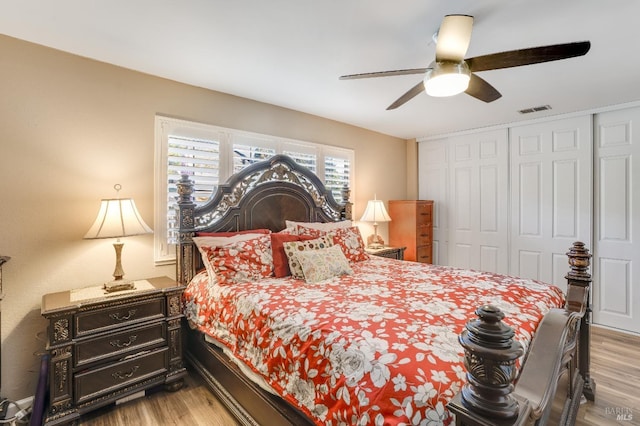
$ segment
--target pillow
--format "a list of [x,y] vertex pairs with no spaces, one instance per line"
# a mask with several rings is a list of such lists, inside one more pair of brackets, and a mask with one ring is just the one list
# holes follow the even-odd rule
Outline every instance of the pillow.
[[[193,237],[192,239],[198,248],[202,258],[202,261],[210,278],[210,284],[214,284],[216,281],[216,271],[212,268],[211,263],[207,260],[208,253],[203,252],[202,246],[214,247],[215,246],[222,246],[233,243],[249,240],[263,236],[265,234],[255,233],[237,233],[232,236],[219,236]],[[210,233],[214,235],[219,233]]]
[[327,223],[319,222],[300,222],[285,220],[285,224],[287,228],[293,227],[297,225],[306,227],[307,228],[315,229],[327,232],[335,229],[346,228],[350,227],[353,225],[351,220],[347,220],[336,222],[325,222]]
[[265,233],[240,233],[235,235],[227,236],[198,236],[191,238],[196,245],[200,249],[201,246],[218,246],[245,241],[265,236]]
[[277,232],[277,234],[284,234],[297,235],[297,224],[296,226],[288,227]]
[[271,244],[274,269],[274,275],[277,279],[291,275],[287,256],[284,247],[284,243],[288,242],[301,241],[312,239],[314,237],[306,236],[302,236],[291,234],[271,233]]
[[333,245],[332,239],[327,236],[320,237],[320,238],[302,241],[286,242],[283,244],[292,277],[300,279],[304,279],[303,271],[296,257],[297,254],[304,251],[321,249],[329,247]]
[[296,254],[297,259],[300,264],[306,281],[310,283],[316,283],[334,277],[347,274],[352,274],[353,272],[342,250],[339,246],[335,245],[324,249],[310,250],[302,251]]
[[196,236],[201,237],[207,236],[218,237],[229,237],[242,234],[267,234],[271,232],[269,229],[253,229],[251,230],[236,231],[222,232],[196,232]]
[[332,236],[334,245],[340,246],[345,256],[349,262],[355,262],[367,260],[369,259],[369,255],[365,252],[365,246],[358,226],[334,230],[328,235]]
[[308,236],[313,238],[317,238],[325,235],[329,232],[322,230],[308,227],[300,225],[296,225],[295,230],[296,228],[295,234],[297,235]]
[[[210,266],[206,269],[213,271],[220,284],[227,284],[238,282],[255,281],[272,275],[273,261],[271,249],[271,239],[269,234],[263,234],[256,238],[231,242],[224,245],[206,245],[201,242],[200,248],[205,264]],[[243,236],[250,234],[243,234],[232,238]],[[215,238],[213,237],[201,237],[205,238]]]

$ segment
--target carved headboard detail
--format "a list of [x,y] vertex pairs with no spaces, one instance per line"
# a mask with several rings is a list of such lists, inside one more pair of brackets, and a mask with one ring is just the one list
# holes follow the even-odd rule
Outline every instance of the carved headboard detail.
[[199,257],[192,240],[196,232],[215,232],[265,228],[277,231],[285,228],[285,220],[316,222],[331,222],[352,218],[352,205],[349,201],[350,191],[348,187],[342,188],[342,202],[337,202],[332,194],[312,171],[284,155],[276,155],[265,161],[256,163],[235,174],[224,184],[219,186],[216,192],[205,205],[197,206],[193,199],[193,182],[185,175],[177,184],[179,197],[178,204],[179,242],[177,250],[177,280],[184,284],[189,282],[199,264]]

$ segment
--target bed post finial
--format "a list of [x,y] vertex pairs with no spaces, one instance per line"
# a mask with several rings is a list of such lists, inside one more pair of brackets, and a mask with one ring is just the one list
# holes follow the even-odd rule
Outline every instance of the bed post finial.
[[567,253],[570,270],[565,278],[572,281],[574,285],[589,286],[591,282],[591,276],[588,271],[589,270],[591,255],[583,242],[575,241]]
[[583,393],[586,398],[591,401],[595,401],[595,383],[590,375],[590,328],[591,320],[590,293],[590,287],[592,280],[589,270],[591,255],[583,242],[576,241],[572,246],[567,253],[570,270],[565,277],[567,281],[567,295],[565,308],[569,311],[584,311],[580,324],[578,356],[579,362],[579,371],[584,381]]
[[[467,424],[466,420],[479,417],[498,418],[506,421],[515,419],[520,413],[518,401],[511,395],[514,388],[513,382],[516,376],[516,361],[524,352],[522,345],[513,339],[514,330],[502,322],[505,314],[498,308],[491,305],[484,305],[475,311],[479,318],[468,322],[465,329],[458,338],[465,351],[464,363],[467,371],[467,380],[462,389],[458,399],[453,400],[448,406],[456,415],[461,424]],[[468,424],[484,424],[470,422]]]

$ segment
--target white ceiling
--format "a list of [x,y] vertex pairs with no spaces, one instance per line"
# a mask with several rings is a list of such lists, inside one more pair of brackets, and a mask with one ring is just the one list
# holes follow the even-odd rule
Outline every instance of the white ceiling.
[[[636,0],[301,0],[56,0],[0,0],[0,33],[143,72],[356,125],[403,138],[421,137],[603,107],[640,100],[640,61],[636,46],[640,39],[640,1]],[[588,40],[593,44],[587,56],[542,64],[478,73],[501,92],[503,97],[489,105],[464,94],[449,98],[432,98],[423,93],[395,111],[386,111],[386,107],[420,80],[418,75],[344,81],[337,80],[343,74],[426,67],[434,58],[435,46],[432,38],[445,14],[470,14],[476,18],[467,57],[542,45]],[[521,116],[517,110],[548,104],[553,110]]]

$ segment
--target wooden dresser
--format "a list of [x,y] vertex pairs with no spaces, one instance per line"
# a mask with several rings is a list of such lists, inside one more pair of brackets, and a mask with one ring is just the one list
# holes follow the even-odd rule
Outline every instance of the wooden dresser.
[[432,218],[433,206],[433,201],[429,200],[391,200],[388,202],[389,210],[389,216],[393,219],[389,223],[389,245],[399,247],[406,247],[404,254],[404,260],[415,261],[425,263],[432,263],[432,246],[433,224]]
[[138,291],[113,293],[101,296],[98,287],[48,294],[43,296],[41,313],[48,320],[49,386],[49,405],[45,413],[45,425],[59,424],[77,420],[80,415],[146,389],[162,384],[169,390],[176,390],[182,386],[183,378],[186,374],[182,354],[182,324],[181,295],[184,288],[168,277],[159,277],[135,282]]

